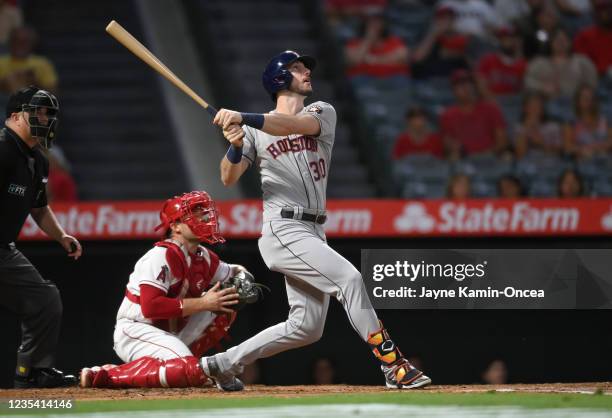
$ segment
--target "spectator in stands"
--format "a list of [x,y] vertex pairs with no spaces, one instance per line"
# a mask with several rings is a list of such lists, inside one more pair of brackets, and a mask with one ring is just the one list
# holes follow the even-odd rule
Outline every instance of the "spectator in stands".
[[518,20],[515,22],[523,38],[524,55],[528,60],[539,54],[546,54],[550,49],[551,38],[552,34],[559,26],[559,18],[557,10],[554,5],[547,1],[533,2],[530,16],[524,19]]
[[521,158],[531,150],[538,150],[559,156],[563,150],[563,140],[561,128],[559,124],[553,121],[549,120],[546,111],[546,102],[545,97],[539,93],[532,93],[526,95],[523,101],[520,123],[514,128],[514,140],[515,150],[517,158]]
[[606,75],[612,77],[612,39],[612,0],[593,0],[595,19],[595,24],[580,31],[574,40],[574,47],[576,52],[583,54],[590,58],[597,68],[600,75]]
[[477,93],[475,83],[471,73],[464,70],[457,70],[452,74],[451,81],[457,104],[446,108],[440,117],[442,136],[448,154],[451,159],[457,159],[465,155],[471,155],[485,153],[501,154],[507,150],[508,144],[504,118],[498,105],[493,102],[483,100]]
[[413,64],[412,69],[414,78],[423,79],[434,77],[448,78],[456,69],[468,69],[469,65],[466,54],[468,39],[466,36],[457,33],[453,27],[454,25],[455,13],[453,9],[449,7],[438,7],[431,24],[427,33],[413,54]]
[[397,138],[392,153],[392,159],[397,160],[412,154],[430,154],[441,159],[444,155],[444,149],[441,138],[438,133],[431,131],[426,113],[422,108],[416,107],[411,107],[406,114],[406,126],[404,131]]
[[75,182],[70,173],[67,161],[61,151],[56,147],[50,149],[47,154],[49,162],[49,171],[47,189],[47,197],[50,202],[74,202],[78,200],[77,193],[77,187]]
[[408,60],[409,50],[402,39],[389,33],[384,17],[380,15],[367,17],[361,28],[359,38],[353,39],[347,43],[345,52],[347,60],[349,76],[391,77],[396,76],[409,76]]
[[465,174],[456,174],[451,177],[447,186],[447,192],[446,194],[449,199],[468,199],[471,195],[471,182],[469,177]]
[[36,85],[43,89],[48,90],[53,92],[57,90],[57,75],[53,64],[45,57],[33,54],[33,50],[36,43],[36,34],[33,29],[26,27],[22,27],[13,30],[10,35],[10,53],[0,56],[0,92],[11,93],[23,87],[30,85]]
[[528,89],[542,93],[549,98],[566,97],[573,97],[580,86],[588,85],[594,88],[597,86],[597,71],[594,65],[588,58],[581,54],[572,53],[572,45],[570,35],[564,30],[559,28],[552,35],[551,50],[549,56],[538,56],[531,61],[527,69],[525,84]]
[[497,184],[498,194],[500,198],[516,199],[524,196],[525,194],[524,190],[520,181],[518,178],[512,175],[505,175],[499,179]]
[[523,57],[522,44],[522,40],[520,36],[514,28],[510,26],[505,26],[498,29],[496,32],[499,42],[499,51],[483,55],[477,64],[477,70],[479,85],[483,94],[487,97],[493,97],[496,95],[518,94],[522,89],[523,85],[523,78],[527,64],[526,60]]
[[458,33],[483,39],[489,38],[492,31],[501,25],[501,22],[492,6],[484,0],[443,0],[438,4],[452,8],[455,12],[457,17],[454,22],[454,27]]
[[589,158],[599,154],[608,154],[612,149],[612,131],[605,116],[600,113],[599,106],[594,89],[589,86],[583,86],[577,91],[574,102],[575,120],[573,124],[566,125],[564,133],[564,145],[566,153],[581,158]]
[[20,9],[5,0],[0,0],[0,49],[4,50],[8,43],[10,33],[15,29],[22,26],[23,22],[23,17]]
[[498,359],[491,362],[487,367],[482,374],[482,381],[486,384],[493,385],[497,385],[506,384],[508,381],[508,370],[506,365],[504,361]]
[[558,181],[558,197],[563,198],[575,198],[580,197],[584,195],[584,184],[582,179],[578,172],[572,169],[568,169],[563,172]]
[[336,373],[334,362],[330,358],[326,357],[322,357],[315,360],[312,369],[312,373],[313,383],[316,385],[330,385],[335,383]]

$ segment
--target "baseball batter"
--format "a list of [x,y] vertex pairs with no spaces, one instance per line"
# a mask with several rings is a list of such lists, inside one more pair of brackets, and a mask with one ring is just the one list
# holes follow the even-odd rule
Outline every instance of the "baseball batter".
[[[284,274],[290,310],[288,319],[263,331],[239,345],[214,356],[204,358],[202,364],[207,375],[226,381],[243,370],[243,366],[264,357],[315,342],[322,336],[331,295],[342,304],[352,327],[370,346],[379,360],[389,388],[415,388],[427,385],[432,381],[407,361],[392,341],[380,322],[370,303],[360,273],[353,265],[327,245],[323,225],[326,219],[326,188],[335,136],[336,112],[330,104],[318,101],[304,108],[304,99],[312,93],[311,74],[316,64],[314,58],[300,55],[292,51],[286,51],[272,58],[263,74],[263,85],[277,105],[274,111],[264,114],[251,114],[222,109],[216,115],[213,122],[223,128],[224,137],[232,144],[221,162],[221,179],[226,186],[235,183],[250,166],[255,165],[261,174],[264,205],[263,226],[259,247],[262,257],[270,269]],[[231,385],[221,386],[232,389]]]
[[[219,234],[214,202],[206,192],[199,191],[184,194],[166,201],[160,214],[161,222],[157,229],[164,229],[168,238],[159,242],[137,262],[126,287],[125,296],[118,312],[114,336],[114,350],[126,364],[87,368],[81,370],[80,383],[82,387],[174,387],[201,386],[210,382],[200,363],[200,356],[218,343],[226,334],[235,316],[232,306],[239,302],[235,288],[220,289],[219,285],[245,268],[220,261],[215,253],[199,244],[203,242],[210,244],[225,241]],[[230,379],[226,381],[234,388],[240,389],[242,384],[238,379]],[[213,288],[203,294],[212,284]]]

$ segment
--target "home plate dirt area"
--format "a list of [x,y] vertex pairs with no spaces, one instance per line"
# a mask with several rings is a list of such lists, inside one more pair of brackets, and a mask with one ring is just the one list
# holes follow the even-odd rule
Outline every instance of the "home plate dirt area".
[[[59,398],[81,400],[163,399],[196,398],[206,397],[233,398],[268,397],[286,398],[323,395],[344,394],[367,394],[397,392],[382,386],[363,386],[341,385],[314,386],[310,385],[298,386],[275,386],[253,385],[248,387],[242,392],[221,392],[214,387],[198,388],[169,389],[85,389],[76,387],[57,389],[31,389],[27,390],[7,389],[0,390],[0,398],[11,399],[55,399]],[[420,389],[403,392],[439,393],[485,393],[489,392],[542,393],[597,394],[612,395],[612,382],[598,382],[594,383],[556,383],[534,384],[486,385],[435,385]]]

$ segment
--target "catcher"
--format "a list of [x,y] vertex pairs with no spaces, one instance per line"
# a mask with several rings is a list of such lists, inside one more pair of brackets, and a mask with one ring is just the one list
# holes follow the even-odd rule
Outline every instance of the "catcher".
[[[160,213],[161,224],[155,230],[165,229],[166,239],[157,243],[137,262],[128,282],[124,298],[118,312],[114,336],[114,351],[126,363],[122,365],[108,365],[82,369],[79,384],[83,387],[180,387],[201,386],[212,383],[204,372],[200,362],[201,355],[218,344],[227,333],[236,315],[235,309],[258,299],[260,285],[253,283],[253,276],[241,266],[228,264],[220,260],[215,253],[199,244],[225,242],[219,233],[215,203],[205,191],[194,191],[167,200]],[[242,383],[235,377],[230,386],[242,389]]]

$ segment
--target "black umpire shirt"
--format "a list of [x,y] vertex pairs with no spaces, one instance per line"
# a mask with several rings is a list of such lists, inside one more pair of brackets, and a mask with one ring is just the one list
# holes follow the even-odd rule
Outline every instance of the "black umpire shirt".
[[15,241],[24,223],[32,208],[43,207],[47,205],[46,186],[49,170],[48,160],[38,145],[32,149],[13,131],[5,126],[0,132],[0,245],[5,245]]

